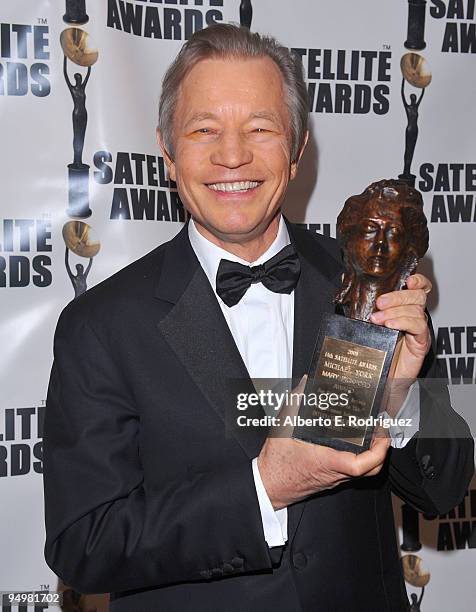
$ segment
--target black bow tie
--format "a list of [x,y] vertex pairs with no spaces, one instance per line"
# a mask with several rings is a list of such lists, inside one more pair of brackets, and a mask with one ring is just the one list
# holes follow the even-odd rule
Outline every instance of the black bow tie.
[[224,259],[220,261],[216,278],[216,292],[228,307],[236,305],[246,293],[252,283],[260,282],[268,289],[274,292],[290,294],[296,286],[300,275],[300,263],[299,258],[293,246],[289,245],[263,264],[251,267]]

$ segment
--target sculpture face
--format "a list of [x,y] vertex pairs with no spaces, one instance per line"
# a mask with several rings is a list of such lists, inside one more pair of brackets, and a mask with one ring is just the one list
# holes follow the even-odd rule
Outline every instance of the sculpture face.
[[394,274],[406,254],[408,243],[400,211],[386,206],[384,202],[377,200],[371,200],[366,206],[358,228],[354,233],[347,246],[349,258],[353,261],[358,275],[362,275],[385,279]]
[[377,297],[383,294],[401,289],[409,275],[413,273],[419,260],[425,253],[428,247],[428,232],[421,194],[403,181],[385,179],[369,185],[365,191],[358,195],[348,198],[338,218],[337,227],[337,235],[341,243],[344,254],[344,271],[342,289],[335,295],[335,302],[342,305],[345,316],[369,322],[370,315],[375,311]]

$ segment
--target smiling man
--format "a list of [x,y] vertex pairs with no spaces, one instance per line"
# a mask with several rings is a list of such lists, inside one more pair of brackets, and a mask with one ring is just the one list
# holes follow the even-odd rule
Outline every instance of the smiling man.
[[[343,274],[336,242],[294,227],[281,216],[281,205],[289,181],[293,179],[307,140],[307,93],[299,61],[275,41],[235,26],[220,24],[197,33],[186,43],[163,79],[158,136],[168,168],[192,220],[173,239],[78,298],[63,311],[55,335],[55,355],[46,408],[44,451],[47,562],[66,582],[82,592],[112,592],[111,610],[151,612],[363,610],[367,612],[408,609],[395,539],[390,491],[394,490],[417,509],[434,514],[446,511],[461,500],[472,473],[472,446],[466,426],[445,400],[421,389],[419,433],[392,448],[387,438],[376,439],[369,451],[356,455],[285,438],[273,438],[261,429],[224,427],[237,401],[230,393],[229,379],[242,379],[242,390],[255,391],[250,377],[299,378],[307,371],[322,314],[333,310],[332,298]],[[431,340],[423,310],[430,281],[414,274],[406,291],[380,296],[375,320],[405,332],[396,370],[410,380],[432,374]],[[258,408],[246,412],[248,417],[264,415]]]
[[307,133],[296,155],[291,159],[291,146],[292,138],[283,80],[279,68],[271,58],[266,56],[253,58],[221,58],[205,59],[197,63],[182,81],[173,120],[174,131],[165,145],[161,142],[171,178],[176,181],[179,192],[200,234],[213,243],[249,261],[254,261],[267,250],[276,237],[280,218],[279,211],[289,181],[296,175],[297,163],[307,138]]

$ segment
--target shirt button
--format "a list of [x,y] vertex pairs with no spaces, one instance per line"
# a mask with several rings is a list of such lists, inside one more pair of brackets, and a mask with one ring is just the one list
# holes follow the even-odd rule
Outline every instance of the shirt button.
[[307,558],[305,554],[301,552],[298,552],[293,554],[292,561],[294,568],[300,570],[304,569],[307,565]]

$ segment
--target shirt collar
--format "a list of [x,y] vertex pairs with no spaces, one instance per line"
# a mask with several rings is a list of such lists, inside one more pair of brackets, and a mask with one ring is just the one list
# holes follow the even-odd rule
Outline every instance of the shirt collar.
[[227,251],[216,245],[203,236],[197,229],[192,218],[188,226],[188,233],[191,245],[214,290],[215,290],[216,276],[221,259],[237,262],[243,265],[250,266],[254,266],[259,265],[270,259],[290,243],[290,239],[288,231],[282,215],[280,215],[279,225],[277,235],[275,239],[268,249],[255,262],[249,262]]

